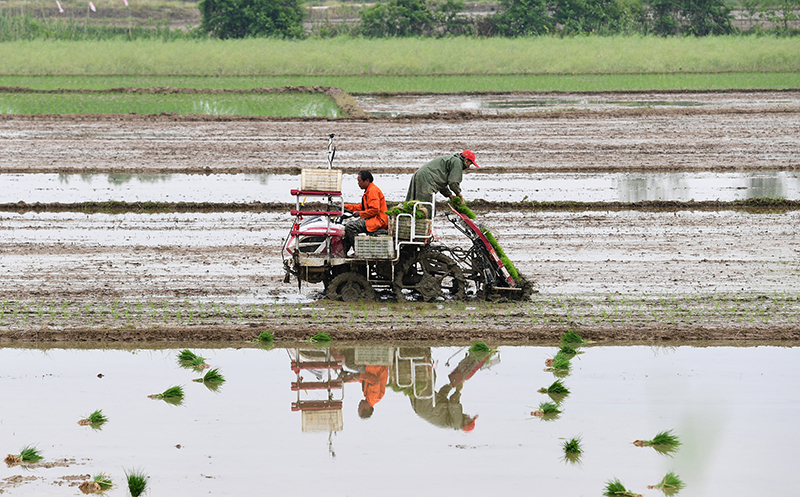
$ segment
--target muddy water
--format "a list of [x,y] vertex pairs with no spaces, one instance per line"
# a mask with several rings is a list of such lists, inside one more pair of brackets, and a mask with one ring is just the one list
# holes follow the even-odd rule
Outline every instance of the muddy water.
[[[459,347],[417,348],[378,346],[325,349],[306,346],[305,350],[243,348],[193,349],[228,380],[215,392],[191,380],[201,375],[176,364],[177,349],[133,350],[0,348],[0,450],[10,454],[29,444],[37,444],[47,463],[67,459],[66,467],[0,467],[0,490],[11,496],[79,495],[77,488],[66,488],[69,476],[109,473],[116,484],[123,484],[123,470],[137,468],[150,475],[151,495],[245,495],[260,487],[272,494],[343,495],[600,495],[607,480],[618,477],[629,490],[654,496],[658,491],[646,489],[672,470],[687,484],[680,496],[788,495],[787,476],[796,460],[792,441],[800,437],[797,421],[800,405],[794,391],[799,378],[800,347],[596,346],[572,360],[572,372],[562,380],[572,392],[561,401],[561,415],[546,421],[530,414],[549,397],[536,391],[551,384],[556,376],[543,370],[545,359],[554,355],[556,347],[499,347],[499,353],[480,364]],[[387,374],[388,387],[368,420],[358,416],[363,387],[354,375],[361,371]],[[316,382],[351,375],[343,389],[292,391],[292,382],[299,381],[292,360],[333,362],[331,370],[299,368],[301,382]],[[684,444],[670,456],[631,444],[671,428]],[[182,384],[186,394],[183,404],[176,407],[146,396]],[[577,465],[563,460],[562,442],[580,436],[584,452]],[[77,421],[98,408],[110,419],[100,430],[77,425]],[[459,396],[443,396],[447,385],[463,385]],[[314,401],[332,400],[327,409],[309,410]],[[434,407],[426,396],[433,391],[441,393]],[[472,431],[459,428],[477,415]]]
[[[767,172],[713,173],[618,173],[606,174],[580,173],[504,174],[502,182],[493,174],[474,172],[466,175],[462,185],[467,198],[495,201],[546,200],[551,201],[607,201],[634,202],[648,200],[718,200],[727,201],[751,198],[775,198],[800,199],[800,172],[772,171]],[[299,176],[282,174],[215,174],[211,175],[153,174],[68,175],[62,174],[0,174],[0,203],[28,202],[33,203],[100,201],[213,202],[221,203],[242,202],[291,202],[290,190],[300,188]],[[376,180],[389,202],[404,200],[410,178],[409,174],[376,175]],[[344,174],[342,188],[347,201],[356,202],[361,194],[354,174]]]
[[708,109],[797,109],[800,104],[800,92],[739,92],[713,93],[709,92],[661,93],[570,93],[519,93],[466,95],[462,94],[442,95],[433,94],[419,95],[392,95],[386,96],[360,95],[356,97],[361,108],[374,115],[398,116],[442,112],[467,111],[487,115],[528,112],[587,110],[597,112],[628,108],[675,108],[698,107]]

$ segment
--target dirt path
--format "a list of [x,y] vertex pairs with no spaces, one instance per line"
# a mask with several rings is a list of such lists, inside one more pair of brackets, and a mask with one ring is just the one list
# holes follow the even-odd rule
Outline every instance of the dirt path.
[[[323,329],[338,338],[543,340],[575,327],[594,339],[800,339],[800,212],[757,214],[731,211],[677,212],[527,212],[515,215],[484,210],[477,214],[490,226],[516,267],[535,281],[539,291],[529,303],[368,304],[364,306],[314,302],[321,284],[298,296],[295,284],[284,284],[279,246],[291,223],[288,213],[244,212],[154,214],[0,213],[0,269],[4,274],[0,297],[0,340],[240,340],[268,327],[284,338],[305,338]],[[410,171],[433,156],[469,147],[477,151],[483,172],[501,176],[505,171],[751,170],[800,168],[800,112],[734,112],[724,108],[717,112],[573,113],[494,119],[475,118],[275,121],[183,121],[168,117],[136,119],[0,118],[0,172],[282,172],[324,165],[327,133],[337,133],[338,164],[350,170]],[[462,246],[466,240],[437,219],[442,243]]]

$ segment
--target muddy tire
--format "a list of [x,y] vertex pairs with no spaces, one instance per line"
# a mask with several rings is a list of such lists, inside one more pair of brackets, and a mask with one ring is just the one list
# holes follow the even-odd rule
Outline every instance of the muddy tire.
[[431,302],[440,298],[446,299],[462,300],[465,294],[466,282],[461,269],[455,261],[442,253],[430,251],[424,251],[403,263],[400,271],[396,273],[393,288],[398,299],[405,298],[402,289],[408,289],[425,301]]
[[371,300],[375,300],[376,296],[374,291],[370,284],[365,277],[358,273],[352,272],[348,272],[336,276],[327,286],[325,291],[327,298],[338,301],[351,302]]

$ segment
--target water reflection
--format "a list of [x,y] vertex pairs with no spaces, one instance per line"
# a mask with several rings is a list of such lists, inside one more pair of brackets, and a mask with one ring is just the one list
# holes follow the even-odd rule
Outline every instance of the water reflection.
[[[412,411],[433,426],[470,432],[474,429],[478,415],[465,413],[461,398],[465,383],[481,370],[489,369],[500,362],[499,352],[495,350],[481,353],[466,351],[463,357],[447,375],[447,381],[437,387],[437,363],[433,358],[431,347],[364,346],[351,348],[331,347],[324,348],[310,347],[290,350],[291,369],[297,378],[291,384],[291,390],[297,394],[291,406],[292,411],[301,412],[302,432],[337,432],[344,429],[343,415],[344,385],[348,383],[360,383],[363,398],[357,404],[358,415],[363,419],[370,418],[385,395],[387,388],[408,397]],[[333,458],[336,454],[331,444],[328,450]]]
[[[503,181],[498,181],[495,173],[470,173],[463,182],[466,196],[470,199],[513,202],[522,200],[545,201],[615,202],[713,200],[727,201],[754,198],[773,198],[800,199],[800,173],[785,171],[765,171],[745,173],[557,173],[537,174],[511,173],[503,174]],[[0,203],[32,203],[104,201],[203,202],[227,203],[242,202],[292,202],[290,190],[298,187],[299,179],[296,175],[280,174],[119,174],[97,175],[37,174],[0,174]],[[376,178],[389,203],[400,201],[406,195],[410,174],[383,174]],[[345,198],[360,198],[361,192],[353,174],[345,174],[342,183]]]

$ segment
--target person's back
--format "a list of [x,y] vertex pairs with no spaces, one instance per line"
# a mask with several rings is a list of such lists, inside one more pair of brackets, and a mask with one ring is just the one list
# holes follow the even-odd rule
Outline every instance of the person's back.
[[463,171],[471,165],[478,167],[474,160],[474,154],[467,150],[459,154],[438,157],[429,162],[416,171],[412,177],[405,201],[417,200],[431,203],[437,191],[446,197],[461,196],[461,189],[460,184],[463,178]]

